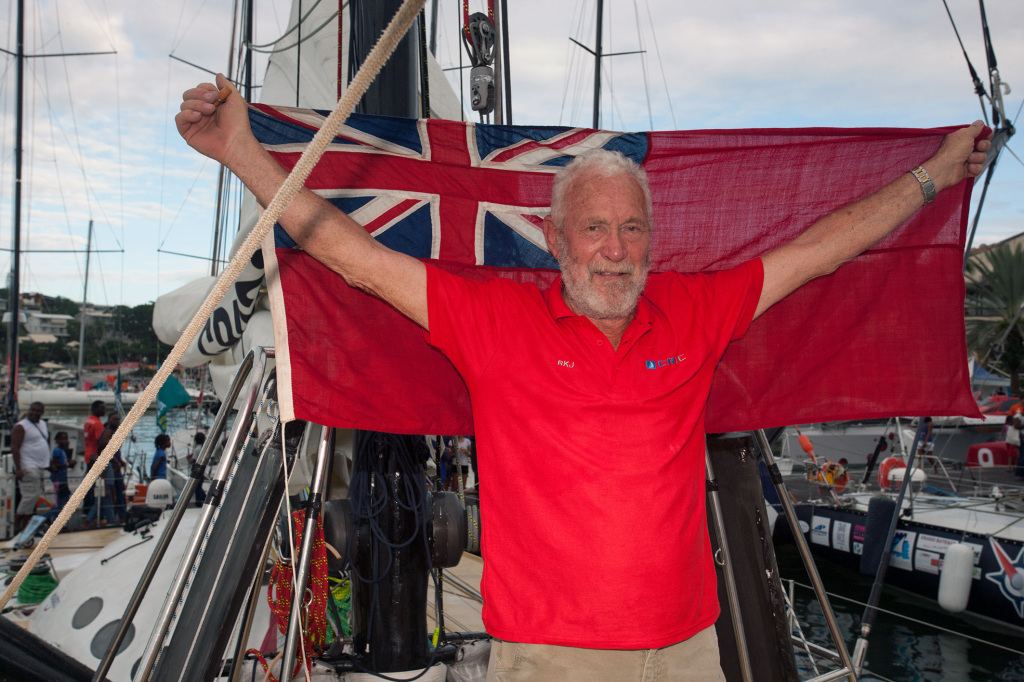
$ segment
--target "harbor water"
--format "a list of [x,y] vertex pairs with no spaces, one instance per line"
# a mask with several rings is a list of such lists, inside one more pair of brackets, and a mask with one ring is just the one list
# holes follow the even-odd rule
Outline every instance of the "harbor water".
[[[155,450],[154,439],[161,432],[156,422],[156,410],[149,410],[141,417],[121,448],[122,458],[131,465],[134,470],[146,473],[148,478],[148,468]],[[197,418],[196,406],[192,405],[187,408],[172,408],[168,413],[167,433],[173,435],[179,432],[188,432],[189,440],[196,430]],[[48,409],[44,415],[49,425],[49,430],[55,433],[60,430],[61,425],[79,427],[84,424],[89,415],[88,410],[62,409]],[[180,440],[176,436],[172,441],[172,452],[168,454],[172,464],[177,457],[183,465],[185,458],[188,453],[184,447],[184,435]],[[203,415],[202,430],[208,431],[213,417],[207,413]],[[77,460],[83,454],[79,446],[74,454]],[[108,405],[108,411],[104,421],[111,413],[114,405]]]
[[[959,616],[943,612],[938,605],[888,586],[883,592],[879,613],[869,637],[865,668],[861,680],[872,681],[914,682],[927,681],[959,682],[1024,681],[1024,630],[1012,630],[1005,625],[969,621]],[[871,590],[871,578],[820,560],[817,566],[851,656],[858,635],[864,607]],[[794,611],[809,641],[834,649],[821,609],[810,588],[806,572],[795,546],[781,543],[776,546],[780,572],[787,590],[793,579]],[[798,656],[797,661],[805,680],[815,675],[806,658]]]

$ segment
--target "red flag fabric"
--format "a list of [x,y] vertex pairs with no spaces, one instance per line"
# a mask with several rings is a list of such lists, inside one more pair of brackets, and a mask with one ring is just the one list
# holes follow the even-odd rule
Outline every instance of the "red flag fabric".
[[[576,154],[593,147],[616,148],[642,163],[649,176],[654,206],[652,270],[704,271],[728,268],[788,242],[821,217],[876,190],[928,159],[949,129],[786,129],[621,133],[583,129],[486,126],[446,121],[415,121],[362,116],[350,120],[306,184],[350,214],[381,242],[468,278],[505,277],[547,284],[554,278],[556,265],[544,248],[539,219],[547,214],[552,173]],[[809,283],[756,320],[744,338],[732,344],[718,368],[707,408],[707,430],[721,432],[813,422],[909,415],[978,415],[970,390],[964,329],[962,260],[971,187],[969,180],[944,192],[874,248],[832,274]],[[471,404],[463,382],[445,357],[425,343],[421,330],[386,304],[352,288],[297,247],[279,227],[263,246],[275,325],[282,415],[334,426],[408,433],[473,434]],[[256,105],[250,110],[254,131],[282,166],[290,170],[325,115],[318,112]]]

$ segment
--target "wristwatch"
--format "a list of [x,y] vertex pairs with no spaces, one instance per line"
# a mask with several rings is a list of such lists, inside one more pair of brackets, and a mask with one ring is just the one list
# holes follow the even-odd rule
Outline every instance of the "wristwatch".
[[918,166],[910,171],[918,181],[924,194],[925,198],[924,204],[926,205],[934,201],[936,194],[936,189],[934,183],[927,172],[922,166]]

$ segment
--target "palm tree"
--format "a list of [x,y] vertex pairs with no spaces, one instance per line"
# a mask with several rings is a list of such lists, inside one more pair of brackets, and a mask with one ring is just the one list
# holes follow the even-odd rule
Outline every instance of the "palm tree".
[[1010,375],[1010,395],[1020,395],[1020,370],[1024,360],[1024,246],[1018,243],[1012,246],[1004,244],[971,258],[966,268],[967,282],[967,311],[966,321],[968,346],[1002,365]]

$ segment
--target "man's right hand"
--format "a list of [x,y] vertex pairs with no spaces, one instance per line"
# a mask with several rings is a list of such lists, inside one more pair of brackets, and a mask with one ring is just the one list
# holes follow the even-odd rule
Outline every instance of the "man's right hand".
[[[293,199],[278,221],[304,251],[344,278],[349,284],[384,300],[424,329],[428,328],[426,267],[419,260],[392,250],[376,242],[363,227],[325,200],[307,189],[302,189]],[[224,165],[237,176],[263,206],[269,206],[288,174],[254,137],[250,128],[246,103],[225,77],[218,74],[216,84],[204,83],[183,93],[181,111],[174,117],[179,133],[192,148]],[[230,95],[217,107],[220,88],[230,87]]]
[[[211,83],[202,83],[183,93],[179,112],[174,118],[179,133],[188,144],[201,153],[229,167],[235,159],[245,152],[246,145],[259,143],[253,138],[249,124],[247,104],[227,78],[218,73],[215,85]],[[230,92],[226,99],[218,105],[221,98],[219,91],[226,87]]]

